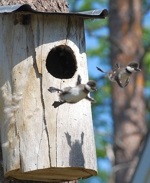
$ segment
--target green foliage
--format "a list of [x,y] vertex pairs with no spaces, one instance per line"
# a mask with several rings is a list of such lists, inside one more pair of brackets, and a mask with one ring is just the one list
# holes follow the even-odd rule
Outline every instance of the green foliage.
[[[146,115],[147,125],[150,130],[150,34],[149,36],[150,28],[150,24],[149,24],[145,26],[144,27],[144,22],[143,24],[143,37],[144,53],[145,51],[144,56],[141,61],[142,63],[145,75],[145,95],[146,111]],[[143,3],[143,12],[145,12],[145,14],[149,14],[148,13],[150,9],[150,2],[149,2],[146,0]],[[144,21],[145,15],[144,17],[143,15],[143,23]]]
[[110,175],[105,171],[100,171],[99,170],[98,175],[102,180],[102,182],[108,182],[108,181],[110,177]]
[[[97,150],[96,148],[97,157],[100,158],[104,158],[108,157],[106,156],[107,152],[106,151],[106,147],[108,143],[108,141],[104,138],[106,134],[101,133],[99,132],[95,132],[95,138],[96,144]],[[107,124],[103,121],[104,125],[103,123],[103,127]]]
[[150,87],[150,52],[148,52],[145,56],[144,61],[145,66],[146,65],[145,69],[146,75],[145,74],[146,83],[146,87]]
[[100,29],[108,26],[107,25],[107,24],[105,20],[97,21],[99,20],[91,20],[93,21],[89,20],[91,21],[88,20],[84,23],[86,24],[86,28],[89,34],[92,30],[92,32],[98,29]]
[[97,43],[96,47],[88,49],[87,52],[88,57],[98,57],[102,59],[106,59],[108,57],[109,53],[109,43],[107,39],[107,36],[104,36],[98,39],[98,45]]
[[146,75],[145,73],[146,84],[146,87],[150,87],[150,37],[149,33],[150,31],[150,27],[148,28],[144,28],[143,26],[143,44],[145,48],[145,54],[143,62],[144,60],[144,65],[147,67],[144,67]]

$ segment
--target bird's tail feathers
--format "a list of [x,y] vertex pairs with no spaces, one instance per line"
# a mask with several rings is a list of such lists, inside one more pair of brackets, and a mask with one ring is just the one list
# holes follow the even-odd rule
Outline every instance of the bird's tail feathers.
[[96,67],[100,72],[105,73],[107,73],[101,69],[102,68]]
[[63,91],[57,88],[53,87],[49,87],[48,91],[52,93],[57,92],[63,92]]
[[53,101],[55,102],[51,105],[55,108],[56,108],[65,103],[65,101]]

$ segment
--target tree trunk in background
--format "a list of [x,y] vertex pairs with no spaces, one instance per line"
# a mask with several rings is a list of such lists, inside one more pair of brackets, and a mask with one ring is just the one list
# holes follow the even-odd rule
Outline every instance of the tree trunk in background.
[[[44,4],[42,0],[13,0],[9,0],[7,1],[3,0],[0,2],[0,6],[6,5],[19,4],[29,4],[35,9],[41,11],[64,12],[69,12],[68,5],[66,0],[44,0]],[[1,145],[0,148],[0,179],[0,183],[11,183],[9,182],[18,183],[35,183],[38,181],[28,181],[16,180],[12,180],[12,181],[5,178],[3,173],[2,156],[1,149]],[[68,181],[68,183],[76,183],[79,181]],[[42,182],[37,182],[40,183]],[[67,183],[66,181],[65,183]]]
[[[138,160],[138,156],[141,149],[141,143],[146,132],[145,113],[145,104],[143,94],[144,84],[144,80],[143,71],[134,74],[128,86],[124,89],[120,88],[117,84],[113,84],[112,89],[112,109],[114,121],[114,140],[115,164],[114,168],[115,178],[115,183],[129,183],[134,172]],[[128,0],[124,1],[116,0],[110,0],[110,12],[109,16],[110,38],[111,62],[113,66],[116,62],[126,66],[130,62],[134,60],[140,62],[142,57],[143,52],[142,41],[142,29],[141,25],[142,13],[142,0]]]

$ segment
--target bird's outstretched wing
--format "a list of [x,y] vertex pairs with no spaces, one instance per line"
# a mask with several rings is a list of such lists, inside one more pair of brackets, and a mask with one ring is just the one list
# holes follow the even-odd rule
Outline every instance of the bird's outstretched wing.
[[82,76],[78,75],[77,82],[76,81],[76,86],[81,84],[81,77]]
[[95,99],[87,95],[85,99],[89,100],[91,103],[96,103],[96,101],[94,100]]
[[120,69],[120,64],[116,63],[114,66],[114,68],[115,70]]

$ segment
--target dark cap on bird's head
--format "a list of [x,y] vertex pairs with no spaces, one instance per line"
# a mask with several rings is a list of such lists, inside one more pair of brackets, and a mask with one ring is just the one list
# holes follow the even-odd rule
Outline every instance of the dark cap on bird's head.
[[97,90],[96,87],[96,82],[93,80],[89,80],[86,85],[88,85],[91,89],[91,91],[96,91]]
[[139,69],[139,64],[136,62],[130,62],[132,63],[128,64],[127,68],[129,68],[129,67],[133,69],[135,71],[141,71],[140,67]]
[[136,62],[131,62],[131,63],[127,65],[126,70],[130,73],[140,71],[142,70],[139,68],[139,64]]

